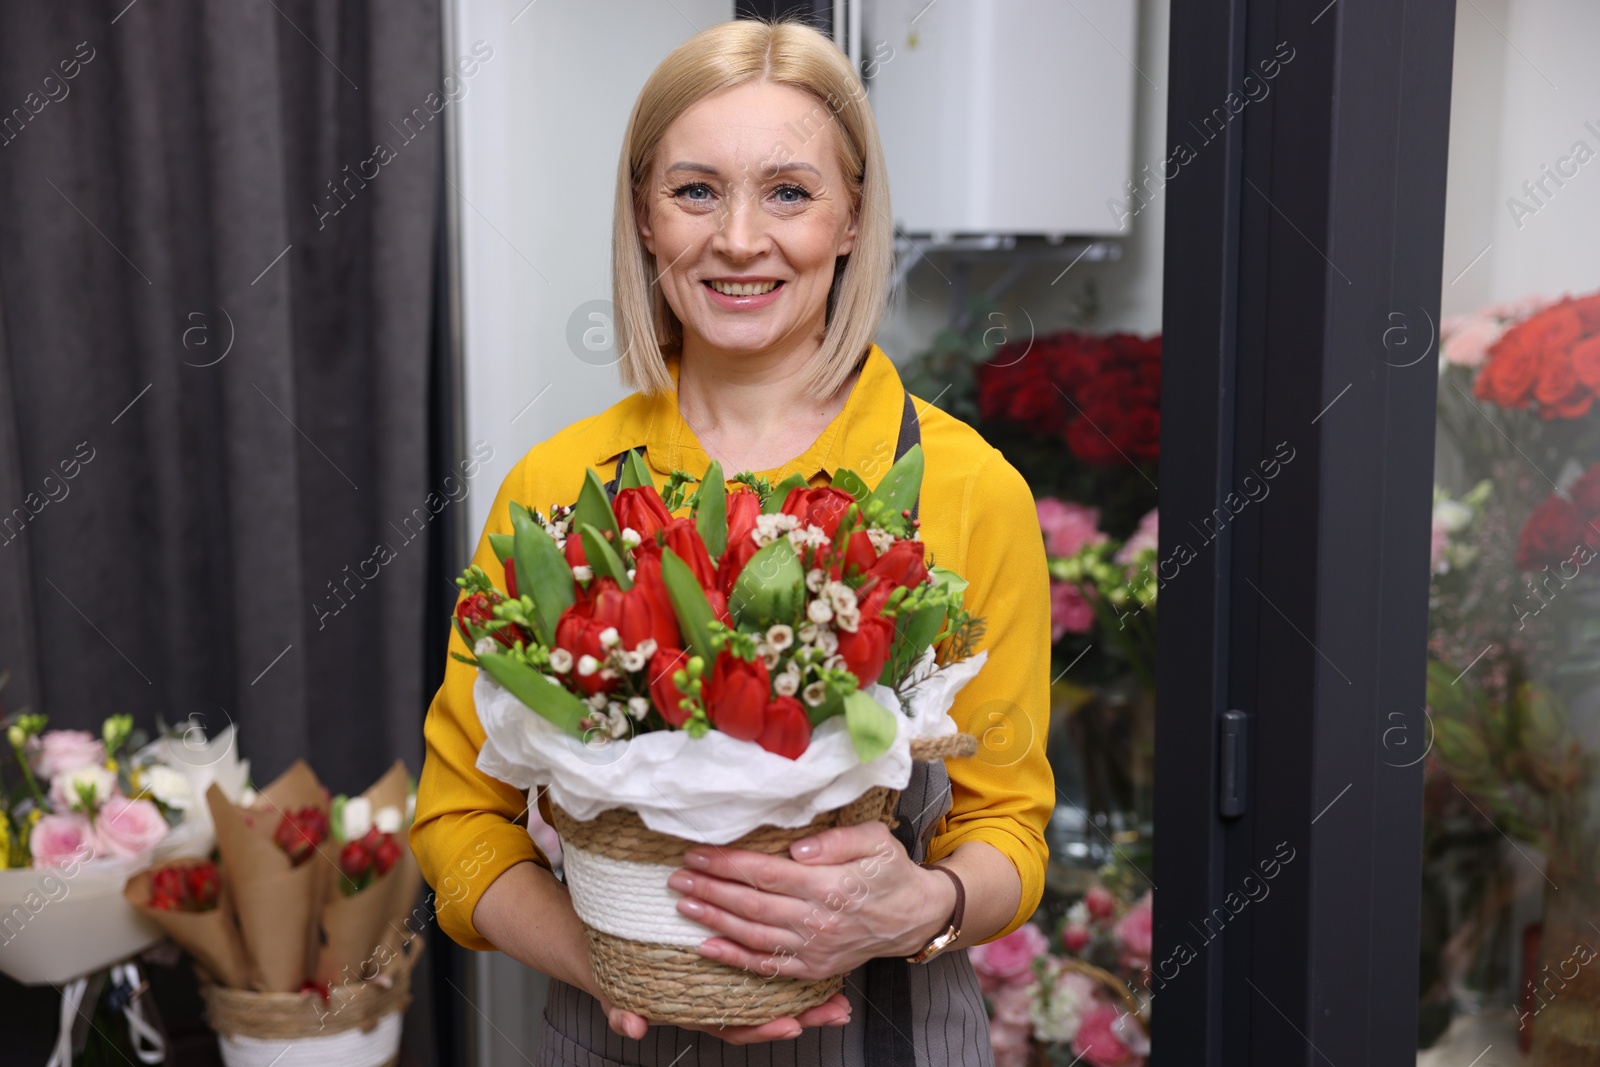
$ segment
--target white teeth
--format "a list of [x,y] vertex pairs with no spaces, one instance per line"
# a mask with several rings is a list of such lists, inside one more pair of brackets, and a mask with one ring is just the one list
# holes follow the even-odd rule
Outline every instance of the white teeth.
[[710,280],[707,284],[720,293],[731,296],[753,296],[766,294],[776,288],[778,282],[770,281],[750,283],[731,283],[714,280]]

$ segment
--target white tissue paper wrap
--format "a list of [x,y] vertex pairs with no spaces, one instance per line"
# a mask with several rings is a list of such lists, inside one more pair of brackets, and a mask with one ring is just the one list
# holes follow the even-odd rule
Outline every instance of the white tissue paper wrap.
[[683,730],[657,730],[592,746],[549,723],[480,671],[472,693],[486,737],[476,764],[480,771],[524,790],[548,787],[551,801],[580,821],[612,808],[632,809],[651,830],[706,844],[728,844],[762,825],[790,828],[807,825],[816,815],[846,805],[874,786],[904,789],[912,773],[911,740],[955,734],[958,726],[948,713],[958,691],[982,669],[988,651],[929,673],[934,653],[928,649],[912,676],[928,675],[909,690],[911,715],[903,714],[895,691],[875,683],[864,690],[895,715],[899,731],[886,753],[867,764],[859,761],[841,714],[816,727],[807,750],[794,761],[712,729],[696,740]]

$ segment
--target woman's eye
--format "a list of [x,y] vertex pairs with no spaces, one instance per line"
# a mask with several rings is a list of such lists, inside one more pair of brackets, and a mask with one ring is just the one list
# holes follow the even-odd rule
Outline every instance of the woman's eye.
[[780,203],[788,205],[798,204],[810,199],[810,195],[804,188],[793,185],[784,185],[775,190],[774,195]]
[[690,183],[673,190],[673,197],[678,198],[683,198],[693,202],[705,202],[711,199],[712,193],[709,187],[703,183]]

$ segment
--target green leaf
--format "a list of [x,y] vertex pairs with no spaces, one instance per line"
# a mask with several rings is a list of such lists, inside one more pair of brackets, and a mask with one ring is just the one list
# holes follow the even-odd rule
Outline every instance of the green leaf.
[[582,540],[586,559],[596,575],[604,575],[612,578],[623,592],[631,589],[633,583],[621,558],[599,530],[585,522],[577,527]]
[[712,559],[719,559],[726,548],[727,528],[726,488],[720,463],[713,461],[708,466],[697,493],[696,527]]
[[872,493],[871,499],[881,501],[891,513],[897,514],[912,507],[919,495],[924,467],[924,458],[921,446],[916,444],[897,460]]
[[539,522],[525,508],[512,504],[511,515],[515,531],[514,548],[518,593],[532,598],[535,606],[533,620],[537,638],[545,646],[553,646],[556,625],[561,615],[575,600],[574,580],[561,550]]
[[479,662],[484,670],[522,703],[565,732],[582,737],[581,721],[589,712],[588,706],[578,697],[559,684],[553,684],[548,677],[524,663],[503,653],[487,653],[479,656]]
[[914,611],[900,616],[896,619],[896,634],[891,653],[878,680],[880,684],[892,687],[901,679],[922,654],[935,640],[946,620],[946,608],[941,605],[926,605]]
[[688,564],[669,548],[662,548],[662,578],[686,642],[691,652],[704,658],[709,669],[714,657],[710,642],[709,622],[716,617],[703,591]]
[[513,556],[514,548],[514,536],[510,534],[491,533],[488,538],[492,550],[497,558],[503,565],[505,561]]
[[806,704],[806,709],[810,722],[814,728],[827,720],[845,712],[844,694],[839,691],[833,684],[825,684],[824,691],[825,696],[822,703],[814,708]]
[[653,479],[646,464],[637,449],[629,449],[623,464],[621,475],[618,484],[618,489],[636,488],[654,485]]
[[786,478],[775,486],[763,505],[762,511],[766,514],[772,514],[780,512],[790,492],[796,488],[806,489],[809,484],[802,474],[796,473]]
[[620,532],[603,483],[593,470],[586,470],[585,479],[572,514],[572,529],[576,529],[582,524],[587,524],[603,531],[610,530],[614,536],[619,536]]
[[853,470],[845,468],[839,468],[833,475],[831,483],[832,487],[843,490],[849,493],[859,502],[868,498],[871,494],[871,489],[864,480]]
[[852,743],[860,760],[864,763],[872,761],[885,753],[897,735],[897,724],[894,713],[885,708],[864,691],[856,690],[843,698],[848,729]]
[[348,798],[344,795],[334,796],[330,805],[328,818],[330,830],[337,841],[345,841],[343,830],[344,823],[343,816],[344,808]]
[[778,622],[795,622],[804,602],[804,568],[797,552],[787,538],[779,538],[758,549],[746,564],[735,581],[729,600],[730,613],[738,626],[752,625],[764,629]]

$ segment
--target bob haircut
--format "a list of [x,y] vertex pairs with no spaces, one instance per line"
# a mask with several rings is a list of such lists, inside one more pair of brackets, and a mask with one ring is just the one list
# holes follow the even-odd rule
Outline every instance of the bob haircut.
[[[886,303],[893,258],[893,237],[885,162],[865,89],[848,60],[826,36],[800,23],[736,20],[709,27],[678,47],[659,65],[642,88],[627,125],[618,169],[612,255],[616,339],[623,385],[647,394],[670,392],[674,386],[665,364],[666,353],[682,352],[683,326],[664,298],[651,257],[636,224],[662,135],[675,119],[699,100],[723,89],[759,81],[796,87],[819,100],[814,121],[795,134],[807,139],[817,130],[832,126],[847,179],[857,231],[851,254],[838,258],[828,297],[825,336],[804,381],[807,389],[829,397],[848,379],[874,340]],[[785,161],[789,146],[781,142],[773,148],[774,167]]]

